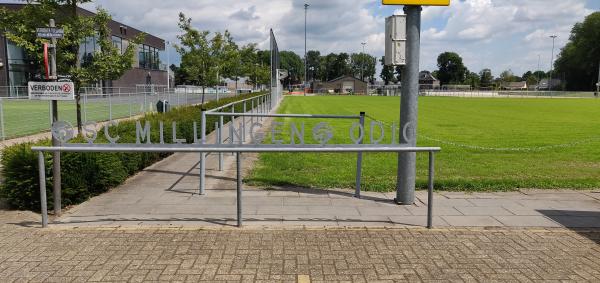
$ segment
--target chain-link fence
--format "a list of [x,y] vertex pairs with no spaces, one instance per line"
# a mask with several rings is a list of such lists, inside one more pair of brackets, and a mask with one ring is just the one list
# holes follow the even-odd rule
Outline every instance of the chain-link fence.
[[[90,121],[97,122],[132,117],[149,112],[157,111],[157,105],[159,101],[166,101],[169,108],[184,105],[198,104],[202,102],[202,88],[183,88],[169,89],[159,86],[137,86],[129,88],[83,88],[80,92],[81,118],[83,122]],[[0,138],[4,140],[48,131],[51,126],[51,101],[29,100],[26,87],[6,87],[0,89]],[[59,119],[76,125],[77,119],[76,101],[58,101],[58,113]],[[218,97],[227,97],[233,94],[221,88],[217,93],[216,89],[204,88],[204,101],[214,100]]]

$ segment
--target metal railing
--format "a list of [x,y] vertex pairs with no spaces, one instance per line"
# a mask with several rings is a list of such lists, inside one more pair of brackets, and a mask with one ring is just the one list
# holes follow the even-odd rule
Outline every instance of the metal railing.
[[[223,117],[231,117],[231,122],[232,124],[235,116],[242,118],[241,128],[242,134],[242,142],[245,142],[246,130],[246,123],[245,118],[248,117],[252,118],[256,117],[260,119],[265,117],[278,118],[308,118],[315,119],[313,118],[330,119],[357,119],[363,130],[364,128],[365,116],[365,112],[360,112],[359,115],[342,115],[320,114],[281,114],[259,113],[236,113],[218,112],[208,111],[203,114],[206,115],[219,116],[219,121],[218,128],[216,125],[218,143],[225,142],[222,139]],[[361,192],[362,152],[357,152],[357,159],[356,180],[355,189],[355,197],[360,198]],[[219,155],[219,170],[222,171],[223,165],[223,157],[221,152]],[[361,144],[364,140],[365,134],[361,133],[362,138],[360,142]],[[233,143],[232,139],[229,143]],[[254,124],[251,119],[251,124]],[[204,175],[204,172],[200,173]],[[202,187],[200,191],[203,191]]]
[[38,151],[38,157],[42,227],[48,227],[48,218],[46,188],[45,163],[44,152],[163,152],[196,152],[201,154],[230,152],[236,154],[236,192],[237,224],[239,228],[243,225],[242,214],[242,196],[241,153],[287,152],[341,153],[354,152],[390,152],[394,153],[409,152],[429,152],[428,180],[427,227],[432,229],[434,176],[434,154],[440,151],[440,147],[412,147],[400,144],[393,145],[273,145],[197,144],[118,144],[114,145],[108,144],[66,144],[58,147],[46,146],[32,147],[32,151]]

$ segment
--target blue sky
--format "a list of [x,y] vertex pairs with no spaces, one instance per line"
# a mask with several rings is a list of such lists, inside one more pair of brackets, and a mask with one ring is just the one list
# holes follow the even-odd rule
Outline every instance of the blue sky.
[[[323,55],[332,52],[360,52],[362,42],[367,42],[366,51],[379,58],[384,52],[384,20],[386,16],[402,12],[402,6],[382,6],[380,0],[217,0],[96,0],[84,6],[93,11],[97,5],[109,10],[114,19],[176,43],[179,31],[177,27],[177,15],[181,11],[192,18],[194,26],[202,30],[220,31],[229,30],[237,41],[242,44],[254,42],[264,49],[268,48],[268,34],[270,27],[274,30],[281,50],[292,50],[302,55],[304,51],[304,1],[311,5],[308,11],[308,49],[318,49]],[[547,36],[557,34],[555,56],[566,43],[573,24],[581,21],[592,12],[600,10],[600,0],[451,0],[451,7],[425,7],[422,15],[421,70],[436,70],[436,57],[442,52],[451,51],[459,53],[468,69],[477,73],[484,68],[491,68],[495,76],[504,70],[512,70],[517,76],[528,70],[536,70],[539,62],[541,70],[549,70],[551,61],[552,40]],[[171,61],[177,63],[179,59],[175,51],[171,48],[169,52]]]

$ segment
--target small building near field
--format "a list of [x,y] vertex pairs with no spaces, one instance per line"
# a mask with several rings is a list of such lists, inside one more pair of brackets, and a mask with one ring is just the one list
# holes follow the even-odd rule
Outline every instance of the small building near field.
[[431,72],[427,71],[421,71],[419,74],[419,88],[422,89],[439,89],[440,87],[440,81],[431,74]]
[[312,88],[314,93],[327,93],[350,94],[367,94],[367,82],[363,81],[352,76],[346,75],[337,78],[326,82],[314,82]]
[[522,81],[518,82],[503,82],[501,85],[501,89],[508,90],[526,90],[528,89],[526,81]]
[[559,79],[553,79],[543,78],[545,79],[541,79],[539,83],[536,88],[538,89],[536,90],[554,90],[559,89],[562,83],[563,82]]

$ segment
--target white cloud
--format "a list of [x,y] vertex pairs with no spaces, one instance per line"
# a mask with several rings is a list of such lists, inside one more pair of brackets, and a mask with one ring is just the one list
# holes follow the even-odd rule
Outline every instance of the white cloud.
[[[422,69],[435,69],[437,54],[446,51],[456,51],[462,56],[468,68],[474,72],[488,66],[497,74],[508,67],[518,74],[537,67],[539,53],[544,67],[548,70],[552,43],[548,35],[557,34],[556,53],[567,41],[571,27],[592,11],[586,8],[586,0],[452,0],[450,7],[427,7],[423,8],[422,52],[421,63]],[[180,11],[191,17],[195,26],[200,29],[216,31],[229,30],[239,43],[257,42],[261,48],[268,48],[268,31],[272,27],[278,39],[280,50],[292,50],[301,55],[304,51],[304,1],[296,0],[201,0],[180,0],[176,1],[158,0],[98,0],[85,6],[91,8],[98,5],[108,9],[115,19],[158,36],[174,42],[179,31],[177,27],[177,16]],[[323,55],[332,52],[357,52],[361,50],[361,42],[367,41],[366,51],[378,57],[384,54],[384,18],[381,14],[380,1],[364,0],[306,0],[310,5],[308,12],[308,49],[318,49]],[[403,13],[401,9],[387,9],[386,14]]]

